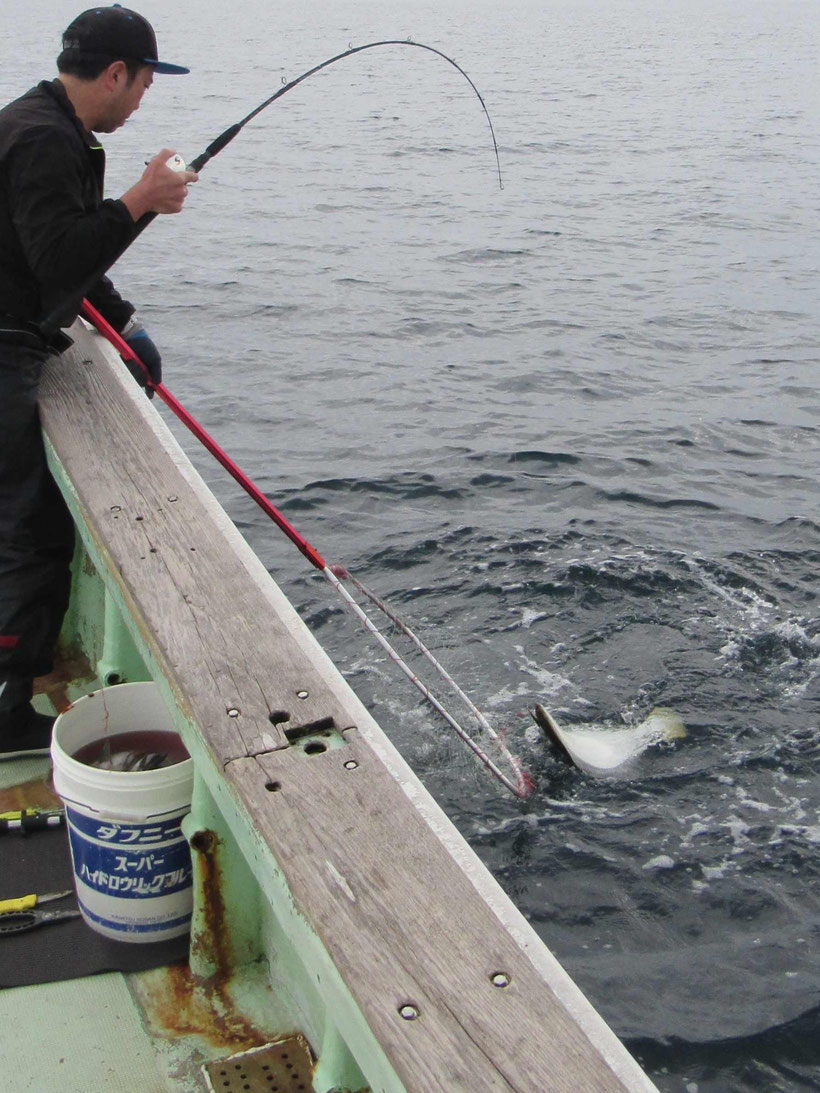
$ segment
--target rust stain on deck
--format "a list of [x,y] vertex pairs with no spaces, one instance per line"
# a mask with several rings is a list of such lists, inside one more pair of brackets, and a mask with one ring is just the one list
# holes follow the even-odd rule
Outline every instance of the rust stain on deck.
[[56,658],[54,670],[47,675],[36,678],[34,682],[34,693],[47,695],[58,714],[64,712],[71,704],[68,694],[69,686],[83,680],[94,681],[96,676],[88,658],[78,645],[60,647]]
[[142,998],[146,1014],[153,1028],[166,1038],[173,1039],[197,1035],[216,1048],[229,1051],[245,1050],[267,1043],[270,1037],[269,1033],[258,1028],[244,1016],[237,1012],[227,984],[217,985],[194,975],[187,964],[170,965],[154,975]]

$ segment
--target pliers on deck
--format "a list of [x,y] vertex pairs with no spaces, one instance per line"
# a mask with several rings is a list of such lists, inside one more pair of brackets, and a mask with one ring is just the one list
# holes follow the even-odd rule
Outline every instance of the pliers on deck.
[[79,917],[81,913],[77,910],[69,910],[45,911],[32,910],[21,912],[8,912],[0,915],[0,937],[7,935],[26,932],[41,926]]
[[38,904],[62,899],[72,894],[72,889],[62,892],[43,895],[31,894],[26,896],[0,901],[0,936],[26,932],[41,926],[75,918],[81,916],[77,909],[67,909],[51,911],[43,911],[36,909]]

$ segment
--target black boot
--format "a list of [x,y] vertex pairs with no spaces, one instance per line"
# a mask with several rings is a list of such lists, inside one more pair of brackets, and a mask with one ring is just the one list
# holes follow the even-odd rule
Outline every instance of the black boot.
[[30,704],[32,691],[31,682],[12,678],[0,680],[0,761],[49,754],[54,717],[38,713]]

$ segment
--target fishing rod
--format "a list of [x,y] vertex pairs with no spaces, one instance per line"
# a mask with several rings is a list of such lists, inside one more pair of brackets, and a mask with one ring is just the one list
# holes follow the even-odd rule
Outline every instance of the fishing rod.
[[[269,106],[310,77],[333,64],[364,51],[384,46],[401,46],[424,50],[439,57],[455,68],[468,83],[477,97],[488,122],[495,156],[499,187],[503,189],[503,183],[498,146],[491,117],[483,97],[474,82],[455,60],[434,47],[408,39],[388,39],[350,47],[346,50],[321,62],[285,84],[241,120],[225,129],[207,148],[188,165],[188,169],[198,172],[239,134],[245,126]],[[134,235],[109,259],[104,262],[61,302],[38,324],[41,333],[48,341],[62,326],[70,324],[82,300],[156,217],[156,212],[145,213],[136,223]]]
[[[84,300],[81,309],[84,316],[114,347],[124,360],[134,362],[143,372],[147,387],[155,392],[176,416],[201,442],[242,488],[297,547],[313,566],[322,573],[350,610],[436,711],[443,717],[491,774],[518,798],[527,798],[534,787],[532,778],[482,713],[456,683],[443,666],[410,627],[375,594],[340,564],[329,565],[321,555],[295,528],[165,386],[152,380],[149,371],[140,358],[88,300]],[[348,579],[410,639],[416,648],[463,703],[490,738],[513,773],[514,779],[506,774],[486,751],[466,730],[404,660],[342,583]]]
[[384,46],[408,46],[426,51],[436,55],[454,67],[467,81],[479,100],[489,126],[495,154],[499,187],[503,189],[503,181],[497,142],[491,117],[482,95],[473,81],[454,59],[434,47],[408,39],[389,39],[350,47],[346,50],[320,63],[296,78],[286,83],[239,122],[229,127],[189,165],[190,169],[198,172],[211,158],[219,152],[253,119],[275,101],[312,75],[333,64],[352,55],[371,49]]

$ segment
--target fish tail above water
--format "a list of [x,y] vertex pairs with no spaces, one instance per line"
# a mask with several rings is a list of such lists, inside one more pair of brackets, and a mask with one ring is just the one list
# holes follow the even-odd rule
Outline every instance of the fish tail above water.
[[681,717],[674,709],[666,707],[655,707],[639,728],[644,729],[656,728],[661,740],[669,741],[686,738],[687,732],[685,725]]
[[540,703],[532,712],[533,718],[555,749],[559,759],[592,775],[602,775],[614,772],[639,755],[651,745],[683,738],[687,735],[683,721],[676,711],[663,707],[655,707],[646,719],[637,725],[615,728],[590,725],[570,729],[562,728]]

